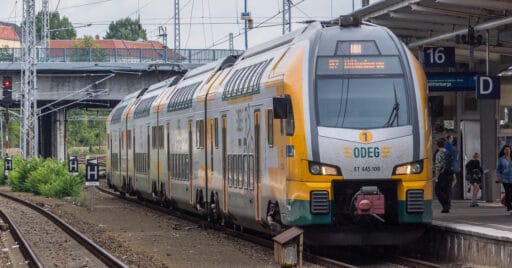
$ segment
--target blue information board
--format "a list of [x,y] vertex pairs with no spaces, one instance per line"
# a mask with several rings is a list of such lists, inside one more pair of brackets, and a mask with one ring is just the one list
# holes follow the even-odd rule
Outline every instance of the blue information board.
[[427,73],[427,78],[429,91],[474,91],[476,86],[476,73]]

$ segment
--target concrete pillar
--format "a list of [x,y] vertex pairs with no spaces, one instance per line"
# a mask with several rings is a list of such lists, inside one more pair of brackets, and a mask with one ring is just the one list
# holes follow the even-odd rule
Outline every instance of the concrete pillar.
[[497,156],[498,152],[497,145],[497,120],[498,113],[496,100],[480,100],[479,99],[481,132],[481,152],[482,166],[483,170],[488,172],[484,174],[483,189],[483,197],[485,201],[490,202],[496,201],[499,198],[501,189],[501,184],[495,184],[496,176],[495,174],[496,170]]
[[54,150],[54,155],[60,160],[66,160],[66,150],[67,152],[66,143],[66,127],[67,123],[66,116],[66,109],[60,109],[53,113],[54,117],[54,122],[53,126],[55,135]]

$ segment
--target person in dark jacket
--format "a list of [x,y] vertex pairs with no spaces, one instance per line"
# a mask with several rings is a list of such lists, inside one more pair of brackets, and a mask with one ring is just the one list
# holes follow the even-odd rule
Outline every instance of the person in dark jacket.
[[440,138],[437,142],[438,150],[435,155],[434,164],[434,172],[433,172],[435,184],[435,193],[439,201],[442,206],[442,213],[449,213],[451,202],[451,184],[453,176],[451,172],[447,170],[446,166],[445,157],[446,152],[445,145],[446,140],[444,138]]
[[470,207],[478,207],[478,204],[476,200],[478,193],[480,190],[482,182],[482,177],[483,171],[480,162],[480,157],[479,153],[474,153],[473,158],[465,164],[466,172],[466,181],[470,184],[470,188],[472,193],[471,204],[470,202]]

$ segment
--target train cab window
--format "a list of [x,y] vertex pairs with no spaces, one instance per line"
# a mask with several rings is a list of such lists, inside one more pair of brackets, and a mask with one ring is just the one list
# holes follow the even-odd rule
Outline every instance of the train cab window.
[[266,116],[267,142],[268,146],[271,147],[274,145],[273,126],[273,110],[271,109],[267,109],[266,111],[265,109]]
[[204,137],[205,133],[204,126],[204,120],[197,120],[196,123],[196,147],[199,148],[204,148]]
[[[317,114],[319,125],[324,127],[345,128],[366,129],[402,126],[409,124],[407,93],[405,87],[403,78],[395,77],[333,77],[318,77],[316,85]],[[367,108],[372,106],[372,110]]]

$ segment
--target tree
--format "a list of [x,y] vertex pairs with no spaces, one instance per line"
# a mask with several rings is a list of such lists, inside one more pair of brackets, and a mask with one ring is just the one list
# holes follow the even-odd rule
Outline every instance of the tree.
[[128,17],[127,18],[118,20],[115,22],[111,22],[108,29],[107,34],[102,38],[107,39],[113,39],[124,40],[135,41],[139,39],[146,39],[147,37],[146,30],[142,28],[139,20],[133,20]]
[[73,45],[73,49],[71,53],[71,61],[80,62],[87,62],[91,61],[98,62],[105,61],[107,58],[107,54],[104,50],[98,49],[98,45],[94,41],[93,36],[84,35],[78,44]]
[[[63,16],[61,19],[59,12],[49,12],[49,20],[50,40],[71,40],[76,39],[76,31],[72,24],[66,16]],[[41,10],[36,16],[36,38],[41,41],[41,35],[43,23],[43,14]]]

